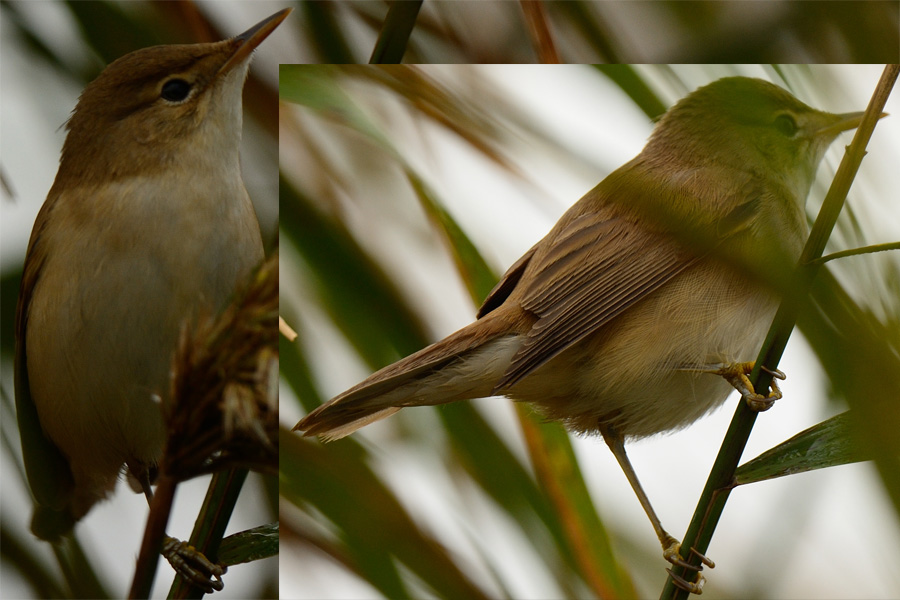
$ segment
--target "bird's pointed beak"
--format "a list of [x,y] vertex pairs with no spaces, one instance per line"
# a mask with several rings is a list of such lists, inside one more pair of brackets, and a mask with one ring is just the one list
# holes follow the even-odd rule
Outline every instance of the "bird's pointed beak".
[[286,8],[274,14],[255,25],[243,33],[228,40],[233,44],[237,44],[234,52],[218,71],[219,76],[226,74],[235,67],[245,62],[253,51],[271,34],[292,11],[292,8]]
[[[823,127],[816,132],[817,136],[835,136],[839,133],[857,128],[860,124],[865,113],[863,112],[856,112],[833,115],[835,119],[833,122]],[[888,116],[888,113],[882,113],[878,119]]]

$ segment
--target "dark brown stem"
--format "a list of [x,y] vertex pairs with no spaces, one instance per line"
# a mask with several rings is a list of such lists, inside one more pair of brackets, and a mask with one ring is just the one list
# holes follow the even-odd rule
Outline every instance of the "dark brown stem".
[[156,491],[150,504],[150,510],[134,577],[129,595],[130,599],[148,598],[152,588],[166,527],[169,519],[174,498],[177,482],[163,473],[160,477]]

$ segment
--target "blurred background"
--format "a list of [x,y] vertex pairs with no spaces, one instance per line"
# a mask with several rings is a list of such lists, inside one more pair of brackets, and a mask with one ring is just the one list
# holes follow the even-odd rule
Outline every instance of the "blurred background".
[[[544,234],[564,211],[605,176],[640,151],[652,128],[651,115],[709,81],[735,74],[766,78],[786,87],[809,105],[836,113],[864,109],[880,75],[880,66],[662,66],[612,67],[529,65],[281,66],[280,165],[281,313],[301,334],[296,343],[281,342],[281,422],[288,429],[306,412],[387,364],[468,324],[494,279]],[[572,438],[501,397],[432,408],[410,408],[330,445],[284,432],[281,450],[281,594],[293,598],[408,596],[537,598],[658,595],[666,576],[658,542],[636,498],[602,439]],[[708,573],[704,597],[865,598],[894,596],[900,584],[894,564],[900,557],[898,518],[871,463],[858,463],[747,486],[733,492],[708,553],[719,566]],[[682,537],[738,399],[734,393],[724,407],[686,430],[629,445],[633,463],[667,530]],[[900,212],[895,201],[896,165],[900,152],[900,124],[892,117],[880,122],[827,251],[900,240]],[[788,374],[784,400],[759,418],[745,454],[746,460],[846,408],[803,336],[795,331],[780,367]],[[849,294],[897,333],[899,257],[896,251],[829,263]],[[851,134],[845,134],[830,148],[807,204],[813,219]],[[897,335],[881,340],[897,354]],[[833,549],[840,549],[842,569],[835,569]],[[886,110],[897,112],[896,97]]]
[[[400,4],[421,6],[403,61],[410,63],[523,63],[544,62],[546,44],[536,32],[544,28],[556,43],[560,63],[644,63],[665,62],[688,63],[727,62],[860,63],[895,62],[899,52],[900,8],[895,1],[814,1],[780,0],[757,2],[752,0],[708,1],[685,0],[632,2],[628,0],[580,1],[490,2],[414,1]],[[304,36],[301,54],[292,62],[351,63],[369,62],[388,2],[352,1],[303,2],[299,7]]]
[[[2,573],[0,595],[5,598],[52,597],[65,593],[61,574],[48,544],[36,540],[29,531],[31,501],[21,468],[20,447],[13,405],[13,323],[22,265],[33,221],[53,181],[65,133],[64,125],[83,87],[110,62],[132,50],[156,44],[216,41],[239,33],[285,6],[280,2],[205,3],[3,2],[0,6],[0,62],[0,167],[3,176],[2,211],[2,370],[2,535]],[[267,248],[274,247],[277,217],[277,57],[289,53],[292,23],[286,22],[257,50],[245,92],[244,142],[242,147],[243,177],[258,214]],[[147,515],[147,505],[143,495],[132,494],[123,481],[112,499],[98,505],[76,529],[89,562],[80,576],[95,572],[111,597],[124,597],[129,587]],[[275,478],[250,475],[226,535],[274,521],[277,486]],[[230,568],[220,598],[277,597],[277,557]],[[210,478],[206,476],[180,486],[168,532],[184,540],[189,536]],[[153,595],[165,598],[174,573],[167,564],[160,565]]]

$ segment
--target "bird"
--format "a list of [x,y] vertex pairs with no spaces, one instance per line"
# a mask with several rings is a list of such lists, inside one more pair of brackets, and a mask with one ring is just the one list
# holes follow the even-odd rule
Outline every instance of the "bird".
[[[682,98],[659,119],[645,147],[636,157],[607,176],[567,211],[546,235],[509,268],[481,305],[475,321],[441,340],[382,369],[305,415],[293,429],[331,442],[407,407],[440,404],[497,395],[532,404],[544,417],[559,421],[576,434],[600,435],[613,452],[652,523],[668,562],[684,566],[678,541],[663,529],[625,453],[625,442],[684,428],[723,403],[733,387],[740,389],[750,406],[762,411],[781,395],[776,385],[767,394],[758,394],[746,378],[778,306],[778,293],[757,275],[759,265],[795,264],[807,235],[805,202],[824,152],[839,133],[857,127],[863,113],[832,114],[811,108],[780,87],[758,78],[728,77],[711,82]],[[701,583],[682,581],[678,584],[695,593]],[[701,561],[712,568],[713,562],[701,555]]]
[[242,92],[253,51],[287,17],[286,8],[239,35],[216,43],[162,45],[137,50],[112,62],[83,91],[66,125],[67,133],[56,178],[36,218],[27,249],[16,312],[15,388],[17,413],[26,472],[36,506],[30,529],[40,539],[58,543],[96,504],[111,495],[124,468],[135,489],[151,496],[150,486],[166,440],[161,405],[168,396],[172,362],[181,330],[225,307],[235,291],[261,261],[264,253],[258,219],[241,177]]

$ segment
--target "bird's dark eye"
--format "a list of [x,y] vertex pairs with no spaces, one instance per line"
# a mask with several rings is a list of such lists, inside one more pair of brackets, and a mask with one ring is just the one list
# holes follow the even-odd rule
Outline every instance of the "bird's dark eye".
[[779,132],[788,137],[793,137],[797,131],[797,125],[793,117],[787,114],[782,114],[775,118],[774,125]]
[[189,95],[192,88],[191,84],[184,80],[175,78],[167,81],[163,84],[161,92],[161,97],[167,101],[176,102],[184,101]]

